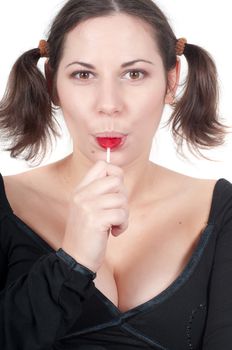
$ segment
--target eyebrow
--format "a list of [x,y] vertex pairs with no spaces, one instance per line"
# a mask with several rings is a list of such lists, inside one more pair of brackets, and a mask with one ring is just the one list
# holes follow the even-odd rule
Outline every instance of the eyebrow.
[[[137,59],[135,60],[123,63],[121,66],[121,68],[124,68],[132,65],[138,62],[144,62],[154,65],[154,63],[150,61],[143,59]],[[71,63],[66,66],[65,68],[67,68],[72,65],[77,64],[78,64],[90,69],[97,69],[94,66],[88,63],[77,61],[75,61]]]

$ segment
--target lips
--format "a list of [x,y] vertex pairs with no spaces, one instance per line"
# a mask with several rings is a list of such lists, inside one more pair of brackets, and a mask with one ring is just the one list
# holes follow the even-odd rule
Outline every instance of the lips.
[[105,149],[110,148],[111,150],[116,149],[120,147],[124,144],[127,135],[119,133],[113,132],[109,133],[108,131],[107,133],[103,133],[95,135],[96,139],[96,140],[101,147]]
[[122,138],[97,138],[97,142],[98,142],[100,146],[106,149],[107,148],[113,149],[118,148],[122,141]]

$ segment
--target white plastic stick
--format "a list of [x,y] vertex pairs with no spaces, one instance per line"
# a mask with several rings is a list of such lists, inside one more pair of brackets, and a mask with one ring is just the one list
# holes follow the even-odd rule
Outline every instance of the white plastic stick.
[[110,147],[107,147],[107,162],[110,163]]
[[[107,147],[107,158],[106,156],[107,160],[106,158],[108,164],[109,162],[110,164],[110,149],[111,151],[110,147]],[[111,234],[112,229],[112,225],[109,229],[109,234]]]

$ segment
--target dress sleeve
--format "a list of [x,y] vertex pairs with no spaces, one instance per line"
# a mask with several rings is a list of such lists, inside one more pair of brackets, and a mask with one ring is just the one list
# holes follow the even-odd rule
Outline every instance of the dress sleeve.
[[219,231],[219,235],[217,241],[215,253],[215,258],[211,278],[209,289],[209,301],[207,321],[202,350],[231,350],[232,345],[232,200],[231,198],[230,208],[227,212],[222,229]]
[[[90,274],[86,273],[82,265],[78,268],[78,263],[70,265],[62,258],[57,253],[53,252],[42,256],[35,262],[29,272],[25,274],[9,285],[1,290],[0,295],[0,349],[9,350],[46,350],[51,349],[56,339],[61,337],[66,334],[69,329],[81,314],[82,302],[91,296],[94,290],[94,284]],[[4,280],[6,264],[3,254],[0,249],[0,285],[4,285]]]

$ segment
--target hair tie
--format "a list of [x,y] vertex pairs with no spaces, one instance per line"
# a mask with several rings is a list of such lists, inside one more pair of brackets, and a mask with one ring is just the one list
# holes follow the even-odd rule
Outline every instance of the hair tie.
[[48,44],[46,40],[40,40],[38,48],[39,48],[41,57],[49,57],[49,55]]
[[184,52],[186,44],[187,44],[187,40],[184,38],[179,38],[176,42],[176,55],[177,55],[181,56]]

